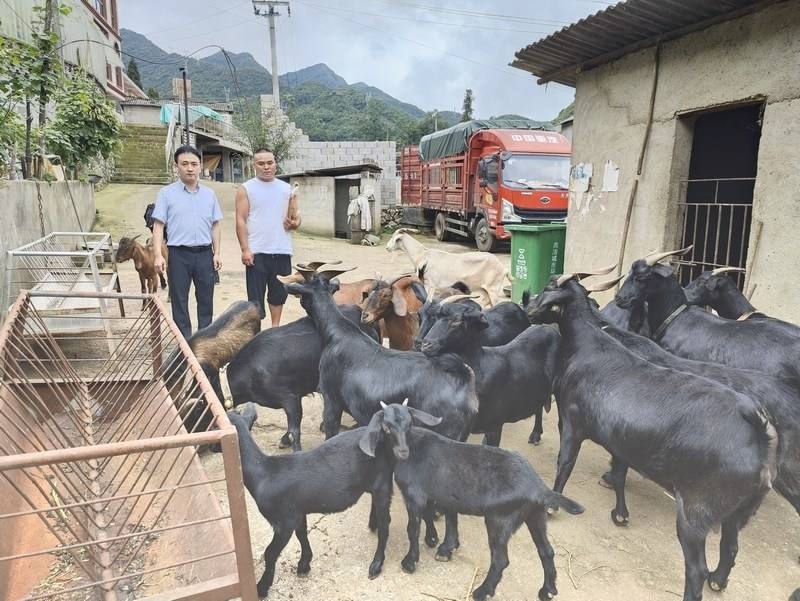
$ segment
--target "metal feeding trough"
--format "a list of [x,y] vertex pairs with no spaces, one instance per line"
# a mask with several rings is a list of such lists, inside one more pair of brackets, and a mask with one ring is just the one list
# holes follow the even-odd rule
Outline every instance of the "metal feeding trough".
[[[256,599],[255,580],[236,433],[198,363],[157,297],[133,294],[22,291],[11,308],[0,336],[0,599],[126,600],[131,599]],[[54,334],[48,324],[74,318],[59,311],[60,302],[73,299],[106,303],[110,311],[92,316],[97,325],[83,334]],[[198,457],[198,448],[220,444],[224,477],[209,479]],[[142,312],[128,318],[113,310],[124,298],[146,303]],[[195,409],[190,422],[186,417],[189,406]]]

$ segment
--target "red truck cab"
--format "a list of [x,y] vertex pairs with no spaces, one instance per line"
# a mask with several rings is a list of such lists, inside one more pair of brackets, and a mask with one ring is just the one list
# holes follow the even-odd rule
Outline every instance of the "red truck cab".
[[500,241],[510,239],[510,233],[502,226],[513,223],[552,222],[566,219],[571,148],[567,139],[555,132],[540,130],[478,127],[471,131],[467,123],[424,137],[419,146],[404,147],[401,159],[401,202],[404,207],[416,208],[420,226],[432,222],[437,238],[445,240],[455,236],[473,238],[479,250],[494,250]]

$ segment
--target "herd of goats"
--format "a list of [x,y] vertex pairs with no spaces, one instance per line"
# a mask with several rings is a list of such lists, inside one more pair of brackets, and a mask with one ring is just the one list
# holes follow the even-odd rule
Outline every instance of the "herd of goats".
[[[401,562],[404,572],[413,572],[419,557],[420,521],[425,521],[425,543],[446,561],[459,546],[458,514],[484,516],[492,559],[486,577],[471,595],[479,601],[493,595],[508,563],[507,541],[524,522],[531,535],[545,573],[539,600],[557,595],[554,551],[547,539],[547,515],[560,509],[572,515],[584,511],[580,504],[562,495],[585,439],[609,451],[612,466],[601,480],[616,493],[611,518],[617,526],[629,523],[624,488],[629,467],[661,486],[675,498],[678,537],[685,560],[683,601],[701,601],[706,581],[713,590],[725,590],[738,551],[738,536],[772,487],[800,512],[800,327],[757,312],[722,269],[704,273],[684,289],[666,260],[684,251],[653,253],[633,263],[613,302],[601,310],[589,295],[618,285],[621,278],[585,286],[585,277],[609,274],[615,267],[553,277],[543,291],[521,303],[501,302],[484,309],[476,302],[470,284],[455,276],[447,288],[429,285],[423,264],[417,274],[340,284],[338,278],[344,271],[331,262],[299,264],[295,273],[283,279],[290,294],[297,296],[309,316],[262,332],[257,308],[240,301],[188,341],[221,400],[219,369],[226,364],[231,397],[225,407],[246,406],[227,415],[238,432],[245,485],[275,533],[264,554],[265,569],[256,589],[263,598],[273,583],[277,558],[294,533],[302,547],[297,574],[309,572],[312,552],[307,535],[306,514],[343,512],[367,492],[372,498],[369,527],[377,533],[377,549],[367,572],[372,579],[381,573],[389,530],[389,507],[394,481],[400,487],[408,515],[409,550]],[[551,490],[522,455],[499,448],[503,425],[535,416],[529,443],[541,441],[542,413],[557,403],[560,439],[556,480]],[[249,434],[257,415],[253,404],[286,411],[288,429],[279,442],[296,453],[266,456]],[[311,451],[301,452],[302,397],[317,391],[322,394],[325,442]],[[705,544],[710,529],[721,526],[720,561],[713,571],[706,564]],[[445,516],[445,533],[441,543],[433,520],[438,511]],[[343,411],[360,427],[339,433]],[[465,443],[471,433],[484,433],[483,445]],[[196,429],[191,413],[183,413],[185,424]],[[791,599],[800,601],[800,588]]]

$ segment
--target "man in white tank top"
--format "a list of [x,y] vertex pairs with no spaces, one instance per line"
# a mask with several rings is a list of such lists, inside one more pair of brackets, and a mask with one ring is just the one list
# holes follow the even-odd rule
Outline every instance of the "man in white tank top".
[[264,303],[265,291],[273,328],[279,325],[283,306],[287,298],[287,292],[283,284],[277,279],[277,275],[289,275],[291,271],[292,242],[291,232],[299,227],[300,219],[296,204],[296,198],[292,195],[289,184],[276,178],[277,166],[273,153],[266,149],[260,148],[255,150],[253,158],[255,177],[244,183],[237,191],[235,200],[236,210],[236,232],[241,250],[242,263],[246,266],[246,284],[248,300],[260,306],[262,320],[266,315]]

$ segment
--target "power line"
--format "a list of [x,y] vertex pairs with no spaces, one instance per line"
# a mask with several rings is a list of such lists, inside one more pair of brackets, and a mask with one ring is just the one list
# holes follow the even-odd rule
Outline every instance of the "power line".
[[[402,36],[392,32],[360,22],[352,20],[337,14],[312,5],[308,5],[319,11],[334,17],[354,24],[364,28],[372,29],[379,32],[435,51],[456,58],[490,69],[496,69],[498,65],[491,65],[475,60],[471,58],[462,56],[422,42]],[[531,81],[529,77],[519,74],[501,70],[499,72],[505,75],[519,78],[527,81]]]
[[[415,8],[443,14],[465,16],[473,18],[481,18],[493,20],[507,21],[519,23],[529,23],[543,25],[562,26],[569,25],[569,22],[511,15],[507,15],[466,10],[462,9],[455,9],[403,2],[402,6],[411,8]],[[389,0],[375,0],[383,4],[388,4],[396,8],[399,4],[395,1]]]
[[458,27],[462,28],[493,31],[514,32],[530,34],[548,34],[552,31],[536,31],[516,29],[489,27],[478,25],[472,25],[461,23],[449,23],[437,21],[432,21],[422,20],[411,17],[403,17],[399,16],[365,12],[361,10],[354,10],[324,5],[318,5],[302,0],[297,0],[297,2],[318,8],[324,8],[341,12],[355,13],[366,16],[372,16],[381,18],[430,24],[451,27]]

